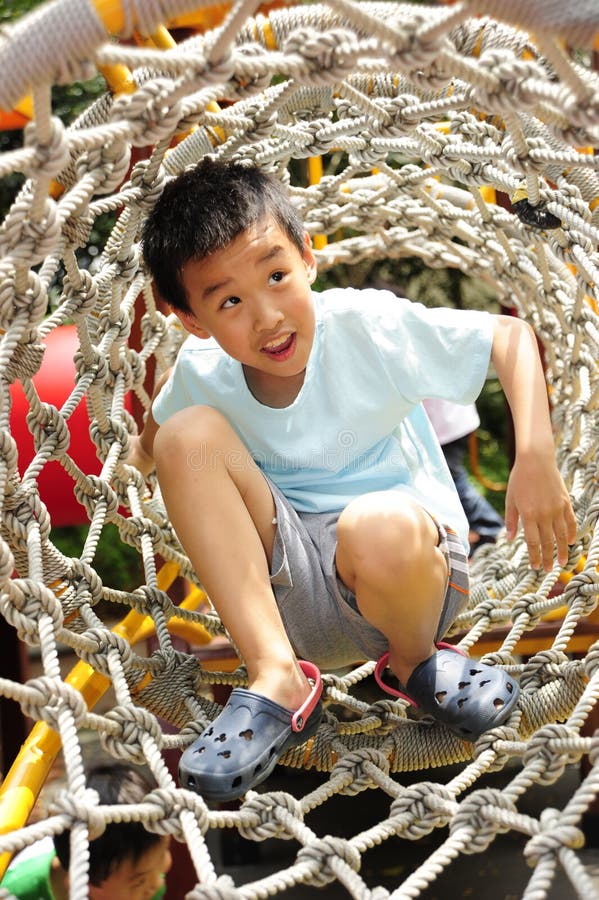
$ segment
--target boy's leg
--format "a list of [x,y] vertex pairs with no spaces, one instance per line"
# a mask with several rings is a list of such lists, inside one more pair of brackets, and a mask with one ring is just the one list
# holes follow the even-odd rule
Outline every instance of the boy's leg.
[[160,427],[154,445],[157,474],[167,511],[179,539],[222,621],[237,647],[247,668],[250,688],[290,709],[298,709],[310,692],[310,685],[298,665],[276,604],[269,577],[273,544],[276,531],[274,502],[269,486],[243,444],[224,417],[210,407],[196,406],[181,410]]
[[398,491],[370,493],[350,503],[338,520],[336,563],[338,574],[344,583],[354,594],[360,611],[366,620],[386,636],[389,643],[389,665],[402,684],[406,684],[414,668],[435,652],[434,642],[443,606],[448,572],[445,559],[438,547],[439,535],[435,523],[422,507]]

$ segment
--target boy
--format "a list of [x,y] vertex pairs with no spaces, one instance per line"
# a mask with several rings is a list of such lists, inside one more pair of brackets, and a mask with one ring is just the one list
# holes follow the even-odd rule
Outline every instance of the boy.
[[[108,824],[104,832],[90,843],[89,880],[89,900],[157,900],[165,894],[164,878],[171,865],[169,847],[170,839],[145,830],[140,822]],[[23,852],[13,861],[0,885],[18,900],[67,900],[69,893],[70,831],[65,831],[51,838],[47,838]],[[151,787],[137,769],[114,763],[95,767],[90,772],[87,779],[88,787],[96,790],[103,805],[141,802]],[[46,848],[38,846],[47,842]]]
[[176,533],[247,667],[249,690],[236,689],[219,717],[181,757],[181,782],[215,801],[236,798],[266,778],[283,752],[316,732],[321,714],[319,667],[336,668],[365,659],[377,659],[376,676],[382,688],[396,694],[382,679],[387,664],[413,701],[468,741],[507,719],[517,699],[518,686],[502,669],[473,663],[453,649],[437,645],[467,600],[468,526],[438,444],[420,402],[426,396],[472,402],[481,389],[491,356],[512,409],[518,448],[506,502],[508,537],[522,520],[532,567],[552,567],[554,542],[562,565],[575,535],[575,519],[555,459],[545,384],[532,329],[517,319],[476,312],[425,309],[386,292],[339,290],[312,293],[316,265],[309,239],[281,184],[253,167],[207,159],[169,183],[146,221],[142,237],[144,258],[158,290],[191,335],[153,405],[141,438],[133,441],[131,461],[147,472],[154,462],[162,494]]

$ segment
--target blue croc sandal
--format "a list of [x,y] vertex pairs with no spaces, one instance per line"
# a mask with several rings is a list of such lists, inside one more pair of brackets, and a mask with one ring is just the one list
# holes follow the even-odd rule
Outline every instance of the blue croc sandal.
[[506,721],[518,700],[519,688],[518,682],[502,669],[471,659],[451,644],[439,642],[437,652],[416,667],[408,680],[405,691],[397,690],[383,681],[383,674],[388,662],[388,652],[379,660],[375,669],[375,678],[380,687],[388,693],[400,697],[429,714],[463,740],[474,742],[486,731],[499,725]]
[[321,675],[317,667],[309,662],[299,661],[300,668],[312,683],[312,691],[303,705],[294,712],[261,695],[243,688],[235,688],[221,713],[192,745],[182,755],[179,767],[180,784],[200,794],[207,800],[224,802],[238,798],[265,780],[272,772],[283,753],[292,747],[299,746],[316,733],[322,717],[322,705],[320,701],[322,690]]

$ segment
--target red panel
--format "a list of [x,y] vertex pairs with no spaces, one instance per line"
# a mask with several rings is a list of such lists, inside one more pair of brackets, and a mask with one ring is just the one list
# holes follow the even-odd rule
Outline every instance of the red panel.
[[[75,325],[65,325],[53,330],[44,341],[47,347],[41,367],[33,380],[41,400],[52,404],[60,409],[73,389],[75,376],[74,355],[78,348],[78,339]],[[38,479],[40,495],[50,513],[53,527],[88,523],[88,517],[84,507],[76,501],[73,490],[74,483],[58,462],[52,461],[45,465]],[[89,435],[89,420],[86,404],[82,401],[67,422],[71,437],[68,453],[85,474],[99,474],[102,466],[96,455],[96,449]],[[21,385],[16,383],[11,386],[12,408],[10,422],[11,432],[17,444],[19,456],[19,470],[22,475],[34,456],[33,440],[26,423],[29,407]],[[127,397],[127,409],[131,405]]]

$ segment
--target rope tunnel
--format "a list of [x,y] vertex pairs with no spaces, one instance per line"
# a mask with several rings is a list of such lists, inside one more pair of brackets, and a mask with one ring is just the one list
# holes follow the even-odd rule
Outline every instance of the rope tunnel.
[[[352,898],[417,897],[457,855],[483,852],[501,831],[524,833],[531,875],[525,896],[545,897],[560,866],[580,896],[597,895],[576,854],[583,841],[580,822],[599,790],[596,738],[588,726],[599,696],[598,568],[599,314],[599,105],[599,13],[593,0],[574,3],[476,0],[438,5],[331,0],[323,4],[258,8],[255,0],[198,8],[197,0],[53,0],[0,33],[0,125],[23,128],[23,146],[0,155],[0,178],[19,174],[24,180],[0,228],[0,612],[22,642],[39,649],[44,674],[23,684],[0,677],[0,693],[38,722],[0,790],[0,870],[13,854],[46,834],[73,829],[72,897],[87,897],[86,850],[92,825],[137,815],[149,829],[187,843],[198,879],[189,898],[262,897],[302,884],[341,883]],[[324,673],[326,716],[315,738],[282,759],[289,766],[323,772],[322,783],[299,799],[283,792],[250,793],[238,810],[215,810],[176,783],[161,754],[188,746],[221,708],[200,686],[243,686],[245,673],[234,661],[220,667],[176,648],[175,634],[207,646],[223,632],[168,520],[157,483],[126,464],[129,436],[137,432],[155,381],[172,363],[186,335],[154,295],[139,252],[140,226],[168,180],[206,155],[254,162],[284,181],[307,226],[321,272],[364,261],[417,259],[429,269],[455,269],[488,285],[499,303],[530,323],[542,345],[560,469],[572,499],[579,530],[567,564],[548,573],[530,569],[523,535],[482,548],[471,563],[471,602],[453,626],[453,639],[466,651],[519,677],[522,691],[517,713],[470,745],[435,723],[413,719],[402,700],[364,698],[360,690],[375,666],[361,661],[348,673]],[[142,803],[124,810],[94,805],[86,791],[80,733],[90,728],[113,758],[148,766],[157,786]],[[285,870],[240,888],[216,871],[205,840],[210,830],[233,829],[255,841],[273,837],[298,842],[297,856]],[[359,867],[368,847],[398,838],[415,839],[436,829],[448,829],[440,848],[392,891],[367,883]],[[341,793],[352,796],[368,790],[382,791],[388,801],[382,821],[347,838],[320,835],[306,824],[305,815]],[[56,547],[41,484],[49,466],[59,466],[90,526],[79,558],[68,557]],[[109,523],[140,554],[144,581],[130,593],[104,583],[96,572],[98,541]],[[72,389],[60,406],[48,401],[36,381],[51,335],[69,325],[77,332]],[[591,768],[564,809],[524,816],[517,803],[534,786],[549,786],[586,754]],[[53,113],[51,87],[88,79],[101,72],[108,90],[68,127]],[[68,789],[48,819],[27,826],[32,803],[62,747]],[[26,465],[10,424],[16,385],[24,394],[33,453]],[[97,467],[92,475],[82,469],[73,453],[75,416],[84,410]],[[82,264],[94,224],[108,214],[115,222],[93,266]],[[106,599],[131,610],[121,624],[110,630],[95,610]],[[61,676],[57,646],[68,646],[80,661],[69,676]],[[168,592],[177,573],[193,587],[178,606]],[[93,705],[110,684],[117,704],[105,714],[93,713]],[[486,774],[506,771],[503,791],[477,786]],[[437,767],[460,764],[449,783],[434,782]],[[155,632],[157,649],[145,656],[139,641]],[[424,780],[405,788],[400,774],[418,771]]]

